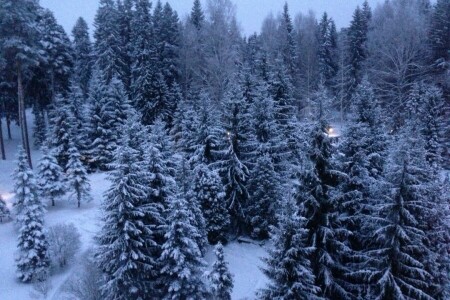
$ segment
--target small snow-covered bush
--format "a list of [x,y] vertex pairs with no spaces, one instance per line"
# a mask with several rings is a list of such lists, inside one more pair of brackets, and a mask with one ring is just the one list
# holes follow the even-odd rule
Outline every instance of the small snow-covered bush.
[[[102,274],[100,270],[97,266],[93,260],[94,259],[87,254],[87,259],[83,263],[82,268],[76,273],[67,282],[64,288],[64,291],[77,299],[90,300],[100,300],[104,299],[101,294],[100,287],[104,284]],[[92,249],[87,251],[87,253],[91,253],[94,251]]]
[[53,265],[55,266],[64,267],[74,256],[79,249],[81,244],[80,239],[80,235],[77,229],[71,222],[70,224],[57,224],[53,226],[48,229],[48,242],[49,244],[48,253]]
[[9,218],[10,216],[10,212],[3,199],[0,194],[0,223]]

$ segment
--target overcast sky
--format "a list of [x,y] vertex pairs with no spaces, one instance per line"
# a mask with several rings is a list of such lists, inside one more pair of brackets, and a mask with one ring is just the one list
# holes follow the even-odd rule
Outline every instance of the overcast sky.
[[[344,27],[348,26],[354,10],[358,4],[362,4],[365,0],[287,0],[292,17],[299,12],[307,13],[309,9],[315,11],[318,16],[325,11],[334,19],[338,28]],[[99,0],[40,0],[41,5],[53,11],[59,22],[69,34],[78,17],[83,16],[91,28]],[[263,19],[272,11],[275,15],[280,12],[285,1],[283,0],[231,0],[237,5],[237,18],[245,34],[248,35],[254,32],[259,32]],[[167,0],[178,13],[181,18],[188,14],[192,6],[193,0]],[[384,0],[368,0],[373,9],[377,4]],[[202,0],[203,5],[207,0]]]

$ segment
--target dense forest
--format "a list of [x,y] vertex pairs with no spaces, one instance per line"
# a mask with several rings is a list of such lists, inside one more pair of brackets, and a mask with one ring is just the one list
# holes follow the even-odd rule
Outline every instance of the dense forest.
[[[168,3],[146,0],[101,0],[95,19],[93,40],[86,21],[79,17],[69,37],[50,11],[41,7],[38,0],[0,0],[0,122],[0,146],[3,160],[17,154],[5,152],[4,141],[11,138],[10,125],[16,123],[21,127],[21,142],[14,179],[15,203],[11,213],[0,197],[0,219],[12,213],[18,225],[18,278],[25,283],[45,281],[51,272],[51,233],[45,229],[45,202],[57,205],[60,197],[69,192],[79,208],[91,198],[88,173],[107,172],[111,184],[102,201],[102,226],[92,253],[91,280],[94,273],[98,291],[89,295],[93,299],[231,299],[233,280],[224,258],[223,245],[240,237],[273,243],[268,257],[264,259],[264,272],[271,282],[256,295],[261,299],[450,299],[450,184],[442,175],[450,166],[450,0],[388,0],[372,9],[366,2],[355,8],[349,27],[337,29],[330,12],[317,16],[312,12],[293,14],[281,2],[279,14],[266,17],[259,33],[243,36],[232,0],[194,0],[190,14],[181,19]],[[216,244],[213,271],[204,277],[204,256],[209,246]],[[30,152],[33,147],[42,148],[43,155],[34,171]],[[34,122],[26,119],[31,108]]]

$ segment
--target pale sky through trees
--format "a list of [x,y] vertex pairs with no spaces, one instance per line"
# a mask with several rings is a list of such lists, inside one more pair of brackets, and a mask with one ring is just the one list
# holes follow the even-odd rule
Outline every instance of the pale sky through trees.
[[[287,0],[292,17],[299,12],[307,13],[309,9],[315,11],[318,18],[325,10],[334,19],[338,28],[344,27],[348,26],[354,10],[358,4],[362,4],[365,0]],[[281,11],[285,1],[281,0],[233,0],[237,7],[237,18],[245,35],[249,35],[256,31],[259,32],[264,18],[271,12],[277,14]],[[41,0],[41,5],[53,11],[60,24],[64,27],[69,34],[77,18],[82,15],[91,27],[98,5],[98,0]],[[193,0],[167,0],[178,13],[181,19],[191,10]],[[373,9],[378,3],[382,3],[384,0],[368,0]],[[203,0],[202,3],[205,8],[206,0]]]

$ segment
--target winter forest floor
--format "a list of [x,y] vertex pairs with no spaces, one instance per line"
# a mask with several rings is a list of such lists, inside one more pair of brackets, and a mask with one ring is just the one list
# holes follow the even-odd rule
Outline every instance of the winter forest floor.
[[[51,286],[46,297],[37,295],[30,284],[23,284],[16,280],[14,256],[17,244],[17,231],[12,220],[0,224],[0,300],[53,299],[73,299],[64,294],[64,284],[80,270],[80,266],[87,252],[94,244],[94,237],[100,227],[100,204],[103,199],[102,195],[109,185],[104,173],[96,173],[89,176],[92,190],[93,201],[83,205],[78,209],[75,202],[70,202],[66,197],[57,202],[55,207],[47,206],[46,226],[51,226],[58,223],[73,223],[78,229],[81,235],[82,246],[75,258],[67,267],[51,276]],[[233,299],[254,299],[256,291],[265,286],[267,279],[262,273],[260,269],[262,265],[261,258],[267,255],[266,248],[253,244],[240,244],[236,242],[231,242],[225,248],[225,255],[234,278]],[[17,147],[20,142],[20,132],[18,126],[12,125],[12,140],[8,140],[6,134],[6,124],[3,123],[7,161],[0,160],[0,193],[9,205],[12,205],[13,197],[11,193],[13,186],[11,175],[15,167],[15,163]],[[34,146],[32,150],[33,165],[36,166],[41,154]],[[210,266],[214,259],[211,247],[205,258]],[[28,113],[29,124],[32,124],[32,114]],[[33,126],[29,125],[31,140]]]

